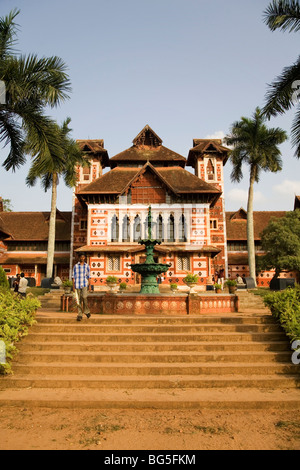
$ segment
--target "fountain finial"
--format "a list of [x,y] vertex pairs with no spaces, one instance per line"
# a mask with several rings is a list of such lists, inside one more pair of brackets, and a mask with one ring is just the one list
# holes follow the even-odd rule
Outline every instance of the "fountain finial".
[[151,238],[152,232],[151,234],[152,230],[151,231],[152,223],[152,219],[151,206],[150,204],[148,211],[148,237],[149,241]]

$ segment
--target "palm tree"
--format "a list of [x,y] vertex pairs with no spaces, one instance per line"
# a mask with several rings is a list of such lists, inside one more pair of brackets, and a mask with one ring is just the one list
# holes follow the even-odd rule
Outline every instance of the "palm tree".
[[265,119],[260,109],[256,108],[255,112],[252,119],[242,117],[240,121],[233,123],[229,134],[225,139],[226,144],[232,147],[230,157],[233,167],[230,179],[234,182],[240,182],[243,177],[242,167],[245,162],[250,168],[250,175],[247,208],[247,241],[249,265],[250,275],[256,283],[255,253],[253,215],[253,199],[254,183],[259,181],[261,171],[268,171],[275,172],[280,171],[282,167],[281,154],[278,145],[282,143],[287,139],[287,135],[285,131],[279,128],[272,128],[268,129],[264,123]]
[[32,154],[46,147],[53,148],[57,146],[56,140],[57,136],[52,120],[44,114],[45,107],[55,107],[68,98],[68,93],[70,89],[70,83],[64,62],[58,57],[43,58],[39,59],[36,55],[18,56],[15,49],[17,29],[15,19],[20,11],[15,9],[8,15],[0,19],[0,80],[5,89],[5,99],[0,102],[0,142],[10,146],[8,155],[3,165],[6,170],[12,169],[13,171],[25,162],[25,140]]
[[[295,147],[295,156],[300,159],[300,65],[300,56],[294,64],[283,69],[282,73],[269,85],[269,89],[266,96],[266,102],[263,111],[267,118],[280,114],[284,114],[288,110],[295,106],[297,110],[292,125],[291,134],[293,147]],[[264,21],[272,31],[279,29],[283,31],[296,32],[300,31],[300,6],[298,0],[273,0],[264,12]]]
[[51,207],[49,227],[47,263],[47,278],[51,278],[53,271],[55,244],[56,211],[57,193],[57,188],[60,176],[62,176],[65,182],[68,187],[73,187],[76,182],[76,165],[86,166],[88,163],[84,157],[77,144],[74,140],[69,137],[71,130],[69,127],[70,118],[67,118],[61,127],[55,124],[55,131],[58,136],[57,147],[50,152],[48,146],[37,154],[34,152],[33,162],[26,179],[27,186],[31,186],[35,185],[38,178],[41,178],[42,187],[46,191],[52,187]]

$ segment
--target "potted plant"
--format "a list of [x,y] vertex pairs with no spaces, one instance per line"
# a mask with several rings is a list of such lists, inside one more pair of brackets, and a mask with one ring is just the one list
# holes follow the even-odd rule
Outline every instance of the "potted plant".
[[176,292],[178,287],[176,283],[171,283],[170,287],[172,292],[175,293]]
[[63,284],[63,287],[65,291],[65,293],[70,293],[73,286],[73,282],[70,280],[64,280],[62,284]]
[[214,290],[215,288],[216,293],[221,293],[222,291],[222,286],[221,284],[215,283],[214,286]]
[[225,283],[226,286],[228,287],[229,293],[235,293],[235,292],[237,288],[236,285],[237,287],[237,281],[233,279],[228,279]]
[[128,285],[124,282],[121,282],[119,288],[120,288],[120,292],[122,292],[122,293],[126,290],[127,286]]
[[184,283],[189,287],[190,287],[190,292],[194,292],[193,289],[197,284],[198,282],[199,276],[196,274],[188,273],[185,278],[183,278]]
[[111,275],[106,278],[106,284],[107,284],[109,288],[110,286],[110,291],[112,292],[114,291],[112,290],[118,286],[118,279],[114,276]]

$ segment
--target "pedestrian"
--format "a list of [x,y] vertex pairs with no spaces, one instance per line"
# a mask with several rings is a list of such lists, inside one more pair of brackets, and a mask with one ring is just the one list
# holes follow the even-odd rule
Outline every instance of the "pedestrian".
[[26,298],[26,292],[28,284],[28,280],[25,278],[25,274],[22,272],[20,275],[20,280],[18,286],[18,294],[19,294],[21,298]]
[[19,272],[16,276],[16,278],[13,283],[14,293],[18,294],[19,285],[20,279],[20,274]]
[[88,305],[88,301],[87,297],[90,290],[90,270],[89,266],[85,261],[85,255],[81,254],[80,257],[79,262],[74,266],[73,271],[73,291],[77,294],[78,300],[78,308],[77,321],[82,321],[83,312],[89,319],[91,315]]

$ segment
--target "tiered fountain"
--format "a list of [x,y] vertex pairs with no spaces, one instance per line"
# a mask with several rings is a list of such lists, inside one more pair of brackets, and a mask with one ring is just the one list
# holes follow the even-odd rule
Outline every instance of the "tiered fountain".
[[131,267],[132,271],[139,273],[141,276],[141,287],[140,294],[155,294],[160,293],[159,286],[157,280],[157,276],[163,273],[167,272],[171,265],[172,264],[168,264],[156,263],[153,256],[154,246],[161,243],[161,241],[151,238],[152,232],[152,222],[151,205],[148,211],[148,239],[140,240],[138,243],[146,246],[146,261],[143,263],[132,264]]

